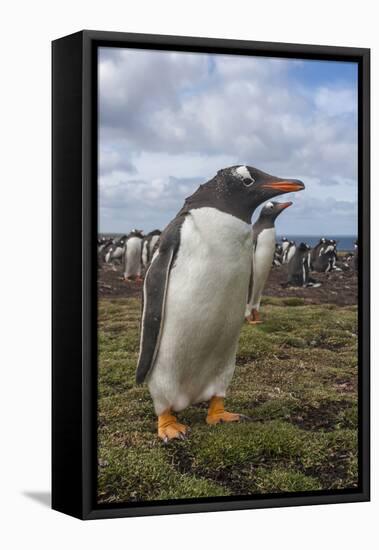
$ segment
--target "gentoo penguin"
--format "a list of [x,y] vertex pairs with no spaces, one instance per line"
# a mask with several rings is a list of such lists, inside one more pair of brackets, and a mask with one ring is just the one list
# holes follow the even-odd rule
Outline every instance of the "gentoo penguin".
[[354,263],[355,255],[351,252],[347,252],[342,258],[339,264],[343,271],[348,271],[352,269],[353,267],[355,270]]
[[276,234],[275,233],[275,221],[279,214],[292,205],[292,202],[281,203],[270,201],[262,208],[258,219],[253,226],[253,242],[252,265],[252,287],[245,313],[246,320],[250,324],[255,324],[260,322],[259,315],[260,304],[263,291],[274,258]]
[[282,245],[276,242],[275,247],[273,262],[273,266],[275,267],[279,267],[282,263],[282,258],[283,254]]
[[291,240],[292,241],[288,241],[288,244],[283,254],[283,263],[287,265],[295,253],[296,248],[296,244],[295,241]]
[[127,281],[134,279],[141,282],[142,258],[142,249],[143,235],[140,230],[133,230],[128,236],[125,243],[124,250],[124,280]]
[[145,269],[150,262],[154,251],[158,243],[161,232],[160,230],[154,230],[149,232],[144,239],[142,253],[142,262]]
[[126,234],[118,239],[115,239],[112,246],[108,251],[106,258],[106,263],[122,263],[125,250],[125,245],[127,237]]
[[310,254],[310,268],[313,269],[314,264],[321,251],[323,250],[325,246],[326,240],[323,236],[316,245],[311,249]]
[[102,252],[105,248],[106,247],[113,243],[113,240],[102,237],[102,238],[98,240],[98,254],[101,254]]
[[304,189],[303,182],[275,177],[249,166],[234,166],[221,170],[209,181],[199,187],[195,193],[186,199],[183,207],[162,233],[158,248],[146,273],[143,291],[140,348],[136,377],[137,383],[147,382],[158,419],[158,436],[164,441],[175,438],[183,438],[188,428],[176,420],[173,412],[182,410],[194,403],[210,401],[207,418],[207,424],[238,421],[241,415],[224,411],[224,398],[235,369],[236,352],[240,330],[243,323],[251,271],[251,254],[252,242],[251,217],[256,207],[274,196]]
[[302,242],[297,246],[294,254],[288,264],[288,276],[287,283],[281,286],[300,286],[304,287],[311,286],[320,286],[318,282],[309,276],[309,263],[308,259],[310,248],[307,244]]
[[287,238],[286,237],[282,237],[281,242],[282,240],[282,249],[283,253],[285,252],[289,244],[289,242]]
[[337,244],[335,240],[325,239],[321,246],[320,243],[317,247],[318,252],[311,263],[312,269],[317,272],[329,272],[333,270],[340,271],[341,269],[336,266],[337,254],[336,248]]

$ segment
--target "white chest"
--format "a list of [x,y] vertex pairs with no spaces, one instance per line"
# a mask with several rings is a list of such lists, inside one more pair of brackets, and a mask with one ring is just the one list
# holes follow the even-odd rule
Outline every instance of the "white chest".
[[259,256],[271,265],[271,264],[275,250],[275,227],[270,227],[272,228],[263,229],[257,237],[256,245],[255,254]]
[[[235,217],[212,208],[200,208],[192,211],[183,224],[181,231],[181,244],[179,254],[183,257],[189,255],[195,259],[200,258],[203,269],[213,268],[218,265],[223,266],[223,271],[229,272],[241,268],[250,254],[252,242],[251,226]],[[209,261],[204,261],[207,257]]]
[[182,349],[184,339],[192,349],[192,356],[196,347],[199,353],[208,354],[222,344],[222,353],[238,336],[243,317],[247,294],[251,268],[251,251],[252,243],[251,226],[231,216],[210,208],[204,208],[192,211],[185,220],[181,229],[180,245],[176,260],[169,277],[162,343],[164,348],[166,338],[172,352],[173,339],[179,342]]
[[240,330],[243,321],[251,267],[252,234],[250,225],[234,217],[211,208],[204,208],[191,211],[181,227],[180,246],[173,268],[170,273],[159,353],[150,380],[149,385],[157,412],[170,405],[177,411],[194,402],[210,399],[212,395],[223,395],[228,386],[234,370],[236,349]]
[[141,255],[142,239],[135,237],[133,237],[127,240],[126,255],[126,263],[125,276],[139,275],[141,267]]

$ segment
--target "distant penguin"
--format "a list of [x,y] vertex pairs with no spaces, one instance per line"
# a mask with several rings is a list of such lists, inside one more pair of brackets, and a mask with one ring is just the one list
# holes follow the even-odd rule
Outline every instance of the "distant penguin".
[[107,260],[109,257],[110,252],[113,246],[113,239],[108,239],[104,244],[104,245],[101,249],[100,253],[99,254],[99,261],[107,263]]
[[147,271],[144,282],[140,348],[136,377],[137,383],[147,382],[158,419],[158,436],[164,441],[175,438],[183,438],[189,429],[177,421],[172,411],[180,411],[194,403],[209,401],[207,424],[238,421],[242,415],[224,411],[224,398],[234,372],[239,333],[243,323],[251,271],[251,254],[252,242],[251,217],[256,207],[274,196],[304,189],[303,183],[297,180],[280,179],[249,166],[234,166],[217,172],[216,176],[200,187],[188,198],[178,214],[162,233],[158,248]]
[[317,247],[318,253],[314,257],[314,259],[311,263],[313,270],[317,272],[322,272],[327,273],[334,270],[338,271],[342,270],[336,265],[337,256],[337,252],[336,247],[337,245],[335,240],[325,239],[323,243]]
[[289,245],[289,241],[286,237],[282,237],[281,242],[282,249],[283,253],[284,253]]
[[303,287],[312,286],[320,286],[316,280],[310,277],[308,256],[311,248],[306,244],[302,242],[297,246],[294,254],[288,264],[288,275],[287,282],[283,286],[299,286]]
[[133,230],[128,236],[125,243],[124,250],[124,277],[125,281],[128,281],[134,279],[141,282],[142,260],[142,249],[143,235],[141,231],[137,230]]
[[105,255],[110,247],[111,247],[113,243],[112,239],[101,238],[100,240],[100,244],[98,244],[98,259],[100,263],[105,261]]
[[314,266],[315,263],[317,258],[323,250],[325,246],[326,240],[323,236],[316,245],[311,249],[310,254],[310,269],[313,270]]
[[246,320],[250,324],[260,323],[259,312],[263,290],[271,268],[275,251],[275,242],[276,238],[275,231],[275,220],[285,209],[292,205],[292,202],[281,203],[270,201],[262,208],[259,218],[253,226],[252,274],[252,278],[251,291],[245,313]]
[[289,243],[288,244],[283,255],[283,263],[287,265],[292,258],[295,253],[296,247],[296,243],[292,240],[287,242]]
[[103,249],[108,241],[109,240],[102,236],[103,237],[101,237],[99,236],[97,241],[98,247],[98,253],[100,254]]
[[354,254],[351,252],[347,252],[342,258],[339,264],[343,271],[348,271],[352,269],[354,269]]
[[126,234],[120,238],[116,240],[112,249],[109,260],[115,263],[122,263],[124,254],[125,252],[125,245],[127,238]]
[[153,253],[156,247],[159,240],[161,234],[161,230],[154,230],[150,232],[144,238],[142,253],[142,262],[145,269],[152,259]]
[[273,266],[275,267],[279,267],[282,263],[282,256],[283,254],[282,245],[276,242],[275,247],[273,262]]

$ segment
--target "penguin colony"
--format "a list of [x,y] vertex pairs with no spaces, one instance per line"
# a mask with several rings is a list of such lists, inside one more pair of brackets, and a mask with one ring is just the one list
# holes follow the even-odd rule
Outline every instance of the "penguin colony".
[[[274,196],[304,190],[304,184],[298,180],[272,176],[250,166],[241,165],[222,169],[209,181],[201,185],[185,202],[178,214],[163,231],[155,230],[146,235],[140,230],[136,229],[118,239],[98,238],[98,254],[99,266],[103,263],[121,267],[124,280],[144,281],[139,355],[136,376],[137,384],[147,383],[158,420],[158,437],[165,442],[187,436],[189,428],[177,420],[175,414],[194,403],[209,402],[206,423],[212,425],[221,422],[235,422],[245,419],[243,415],[225,410],[224,403],[227,390],[234,373],[238,339],[244,319],[250,324],[260,323],[259,312],[262,295],[271,267],[286,264],[288,269],[287,286],[317,287],[318,282],[310,276],[311,271],[322,272],[358,268],[358,244],[354,254],[348,255],[340,262],[337,256],[337,242],[322,237],[312,250],[306,243],[297,244],[284,238],[276,244],[275,219],[291,206],[291,202],[280,203],[271,200]],[[265,202],[252,229],[250,220],[256,208]]]

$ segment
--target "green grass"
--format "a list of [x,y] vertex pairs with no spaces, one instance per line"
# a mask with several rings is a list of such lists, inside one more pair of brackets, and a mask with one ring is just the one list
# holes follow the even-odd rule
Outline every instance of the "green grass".
[[179,415],[180,420],[192,427],[189,439],[164,445],[156,437],[156,420],[147,387],[135,385],[134,381],[139,342],[140,301],[136,298],[122,299],[100,299],[99,310],[99,408],[98,412],[99,450],[98,500],[103,503],[285,492],[349,488],[357,487],[357,307],[318,306],[306,305],[300,298],[265,298],[263,309],[263,325],[244,326],[241,332],[236,371],[229,391],[227,405],[229,410],[243,413],[251,418],[250,422],[209,427],[205,424],[206,404],[189,407]]

